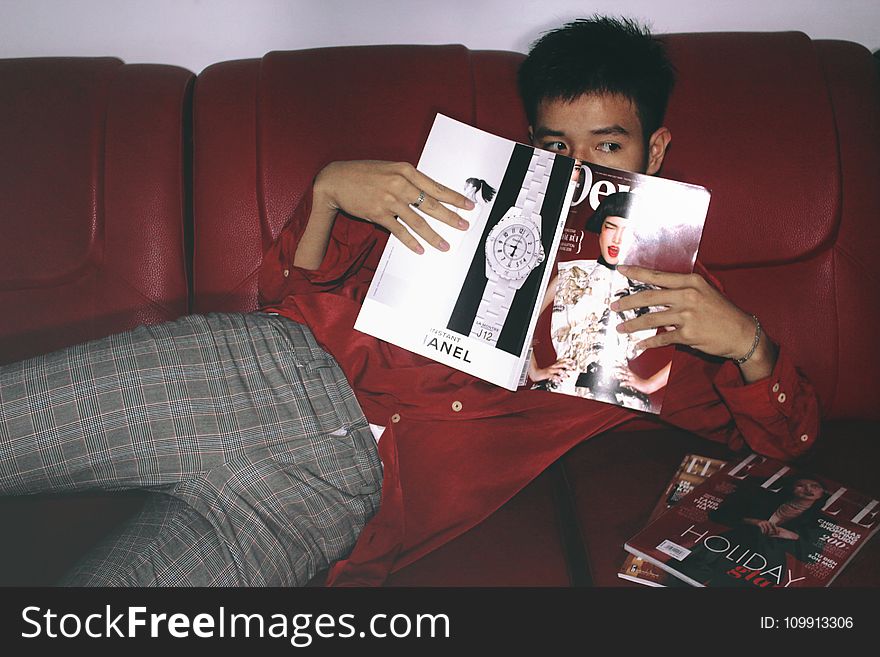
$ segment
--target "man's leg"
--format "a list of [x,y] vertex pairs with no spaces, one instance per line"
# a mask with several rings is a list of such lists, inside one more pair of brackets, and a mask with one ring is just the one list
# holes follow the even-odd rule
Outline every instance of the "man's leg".
[[208,521],[181,500],[169,495],[154,493],[147,498],[144,508],[112,535],[107,537],[67,573],[59,585],[66,586],[173,586],[177,585],[234,586],[242,585],[230,553]]
[[[9,494],[93,488],[147,487],[176,496],[204,519],[217,536],[213,547],[230,553],[244,583],[303,583],[301,579],[346,552],[377,502],[381,471],[367,424],[338,365],[317,346],[307,329],[278,317],[256,314],[197,316],[121,334],[0,369],[0,491]],[[135,535],[153,526],[151,541],[164,541],[172,522],[157,523],[145,516]],[[307,544],[309,566],[297,575],[290,566],[301,546],[280,545],[287,540]],[[355,528],[339,531],[339,519]],[[169,517],[184,517],[180,506]],[[177,563],[175,555],[164,555],[170,563]],[[278,571],[266,579],[262,571]]]
[[221,400],[223,383],[216,370],[224,354],[211,346],[211,329],[203,317],[186,317],[170,323],[146,327],[75,346],[0,368],[0,493],[19,494],[96,489],[116,489],[173,484],[224,461],[228,451],[237,447],[221,439],[228,400]]
[[378,508],[379,490],[356,496],[324,481],[313,468],[293,466],[268,455],[254,457],[253,462],[230,463],[207,476],[182,483],[170,494],[151,494],[143,510],[91,552],[66,576],[62,584],[76,586],[294,586],[307,584],[317,572],[327,569],[333,562],[349,553],[364,525]]

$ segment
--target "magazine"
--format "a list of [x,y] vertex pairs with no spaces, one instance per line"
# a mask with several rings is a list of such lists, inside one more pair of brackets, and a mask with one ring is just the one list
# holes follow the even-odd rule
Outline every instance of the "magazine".
[[[616,325],[644,310],[611,313],[609,306],[614,299],[644,288],[615,271],[618,262],[683,273],[692,271],[710,196],[704,187],[581,163],[568,157],[502,138],[437,114],[417,167],[427,176],[475,200],[474,210],[458,212],[471,223],[468,231],[458,231],[418,211],[451,246],[445,253],[431,248],[418,256],[391,235],[354,326],[358,330],[513,391],[530,380],[537,387],[659,413],[670,366],[672,347],[640,353],[634,343],[655,331],[641,331],[630,340],[613,330]],[[604,258],[597,253],[600,240],[591,239],[595,215],[612,209],[625,216],[604,215],[600,229],[613,222],[616,232]],[[536,328],[549,300],[553,300],[552,319],[535,342]],[[567,363],[566,375],[538,376],[541,367],[552,370],[554,363]]]
[[471,224],[467,231],[457,231],[422,213],[427,222],[451,245],[446,253],[431,248],[417,256],[392,235],[389,239],[354,328],[513,391],[522,382],[538,311],[538,302],[543,296],[575,189],[575,160],[496,136],[438,113],[420,158],[417,168],[431,178],[475,200],[474,210],[457,212]]
[[708,478],[689,495],[663,513],[625,544],[626,550],[693,586],[775,588],[829,586],[880,526],[880,508],[877,500],[834,482],[766,457],[751,454],[740,462]]
[[[649,523],[656,519],[662,513],[676,504],[707,478],[727,465],[727,461],[694,454],[686,454],[648,518]],[[659,587],[667,586],[673,577],[666,571],[630,553],[617,573],[620,578],[650,586]]]
[[657,333],[653,328],[626,334],[616,332],[617,325],[656,308],[641,308],[617,312],[610,310],[611,302],[651,287],[626,277],[616,269],[619,264],[637,265],[655,270],[678,273],[692,273],[710,200],[710,193],[705,187],[583,163],[579,168],[577,188],[558,252],[556,270],[542,303],[540,320],[535,334],[533,358],[528,374],[535,388],[593,399],[653,413],[659,413],[671,369],[673,346],[644,350],[637,343]]

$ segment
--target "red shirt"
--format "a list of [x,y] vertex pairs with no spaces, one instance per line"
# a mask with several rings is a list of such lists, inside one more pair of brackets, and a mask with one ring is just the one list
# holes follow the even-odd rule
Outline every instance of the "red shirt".
[[[261,306],[308,325],[323,348],[335,358],[346,375],[369,422],[387,427],[378,445],[384,468],[382,500],[378,513],[364,529],[350,557],[333,566],[328,584],[378,585],[389,573],[414,561],[466,531],[493,513],[564,453],[581,441],[642,414],[610,404],[525,389],[513,393],[352,329],[388,236],[375,225],[338,216],[324,260],[317,271],[294,268],[293,258],[311,209],[311,197],[306,197],[264,258],[259,281]],[[678,349],[659,419],[735,449],[747,448],[774,458],[789,459],[807,450],[816,440],[819,423],[818,402],[812,387],[781,349],[770,378],[744,386],[738,369],[731,361],[715,362],[687,349]]]

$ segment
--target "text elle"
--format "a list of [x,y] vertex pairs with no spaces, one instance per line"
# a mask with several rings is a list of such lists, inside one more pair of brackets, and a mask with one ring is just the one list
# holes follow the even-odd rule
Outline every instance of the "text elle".
[[[871,500],[856,512],[852,514],[850,518],[840,518],[841,509],[838,504],[847,489],[842,486],[831,494],[821,510],[826,514],[837,517],[842,520],[847,520],[862,527],[870,529],[876,524],[880,510],[878,506],[878,500]],[[745,479],[749,471],[755,466],[765,462],[766,458],[753,454],[727,473],[735,479]],[[780,488],[773,488],[777,481],[791,469],[787,465],[783,467],[763,482],[761,487],[777,493]]]

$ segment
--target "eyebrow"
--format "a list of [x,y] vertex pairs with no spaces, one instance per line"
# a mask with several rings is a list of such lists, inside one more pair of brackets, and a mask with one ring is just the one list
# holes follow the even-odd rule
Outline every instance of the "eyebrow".
[[631,134],[627,129],[622,126],[618,124],[613,125],[595,129],[591,131],[592,134],[597,135],[625,135],[627,136]]
[[538,139],[542,139],[546,137],[564,137],[566,136],[564,132],[546,127],[540,126],[535,133],[535,137]]

